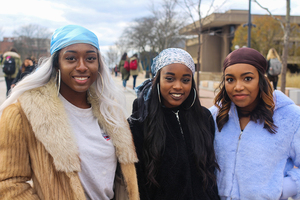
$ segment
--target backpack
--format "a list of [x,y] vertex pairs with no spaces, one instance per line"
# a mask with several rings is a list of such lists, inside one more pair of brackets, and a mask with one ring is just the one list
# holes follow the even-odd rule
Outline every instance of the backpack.
[[3,67],[3,72],[7,75],[13,75],[15,72],[15,59],[13,57],[9,56],[8,55],[5,59]]
[[270,63],[269,61],[270,64],[268,74],[272,76],[277,76],[281,73],[282,65],[280,61],[276,58],[270,59]]
[[136,70],[137,68],[137,60],[135,59],[136,60],[132,60],[130,63],[130,70]]
[[124,68],[129,72],[130,71],[130,67],[128,62],[127,59],[124,63]]

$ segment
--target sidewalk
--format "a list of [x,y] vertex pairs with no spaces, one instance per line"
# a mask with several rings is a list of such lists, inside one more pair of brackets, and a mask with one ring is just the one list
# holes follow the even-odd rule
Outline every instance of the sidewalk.
[[[200,96],[200,101],[202,105],[203,106],[209,108],[212,106],[213,106],[213,100],[215,96],[215,95],[214,91],[207,90],[199,88],[201,89],[198,91]],[[129,79],[127,82],[126,88],[126,92],[132,93],[132,94],[136,96],[136,94],[134,90],[133,89],[133,79],[131,75]],[[137,86],[141,84],[146,80],[145,75],[146,74],[139,74],[136,81],[136,86]],[[122,85],[121,75],[119,74],[116,78],[114,74],[113,73],[112,77],[118,86],[124,87]],[[130,103],[132,104],[132,102],[127,102],[127,104]]]

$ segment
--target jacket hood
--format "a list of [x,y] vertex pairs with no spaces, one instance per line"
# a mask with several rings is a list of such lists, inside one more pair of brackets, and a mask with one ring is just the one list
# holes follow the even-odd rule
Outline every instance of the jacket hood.
[[18,53],[9,51],[10,52],[5,52],[3,55],[4,58],[8,56],[10,56],[16,58],[20,58],[20,55]]
[[294,104],[294,102],[288,97],[283,93],[281,91],[275,90],[273,93],[275,106],[275,110],[286,106]]

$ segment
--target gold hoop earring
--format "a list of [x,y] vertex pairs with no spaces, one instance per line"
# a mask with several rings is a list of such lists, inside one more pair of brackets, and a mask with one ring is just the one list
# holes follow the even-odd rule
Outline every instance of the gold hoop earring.
[[56,81],[57,93],[57,97],[59,95],[61,80],[61,73],[59,68],[56,74]]
[[159,102],[161,103],[160,92],[159,83],[157,83],[157,87],[158,95]]
[[194,105],[196,98],[196,92],[195,88],[193,88],[194,90],[194,97],[193,101],[191,105],[188,109],[189,109]]

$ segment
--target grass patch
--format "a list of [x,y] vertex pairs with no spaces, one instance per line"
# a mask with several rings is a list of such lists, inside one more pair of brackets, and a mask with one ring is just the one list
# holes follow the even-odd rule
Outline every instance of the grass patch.
[[[293,74],[289,72],[287,72],[286,77],[286,87],[291,87],[300,88],[300,75],[298,74]],[[279,74],[279,78],[277,86],[280,87],[281,85],[281,77]]]

